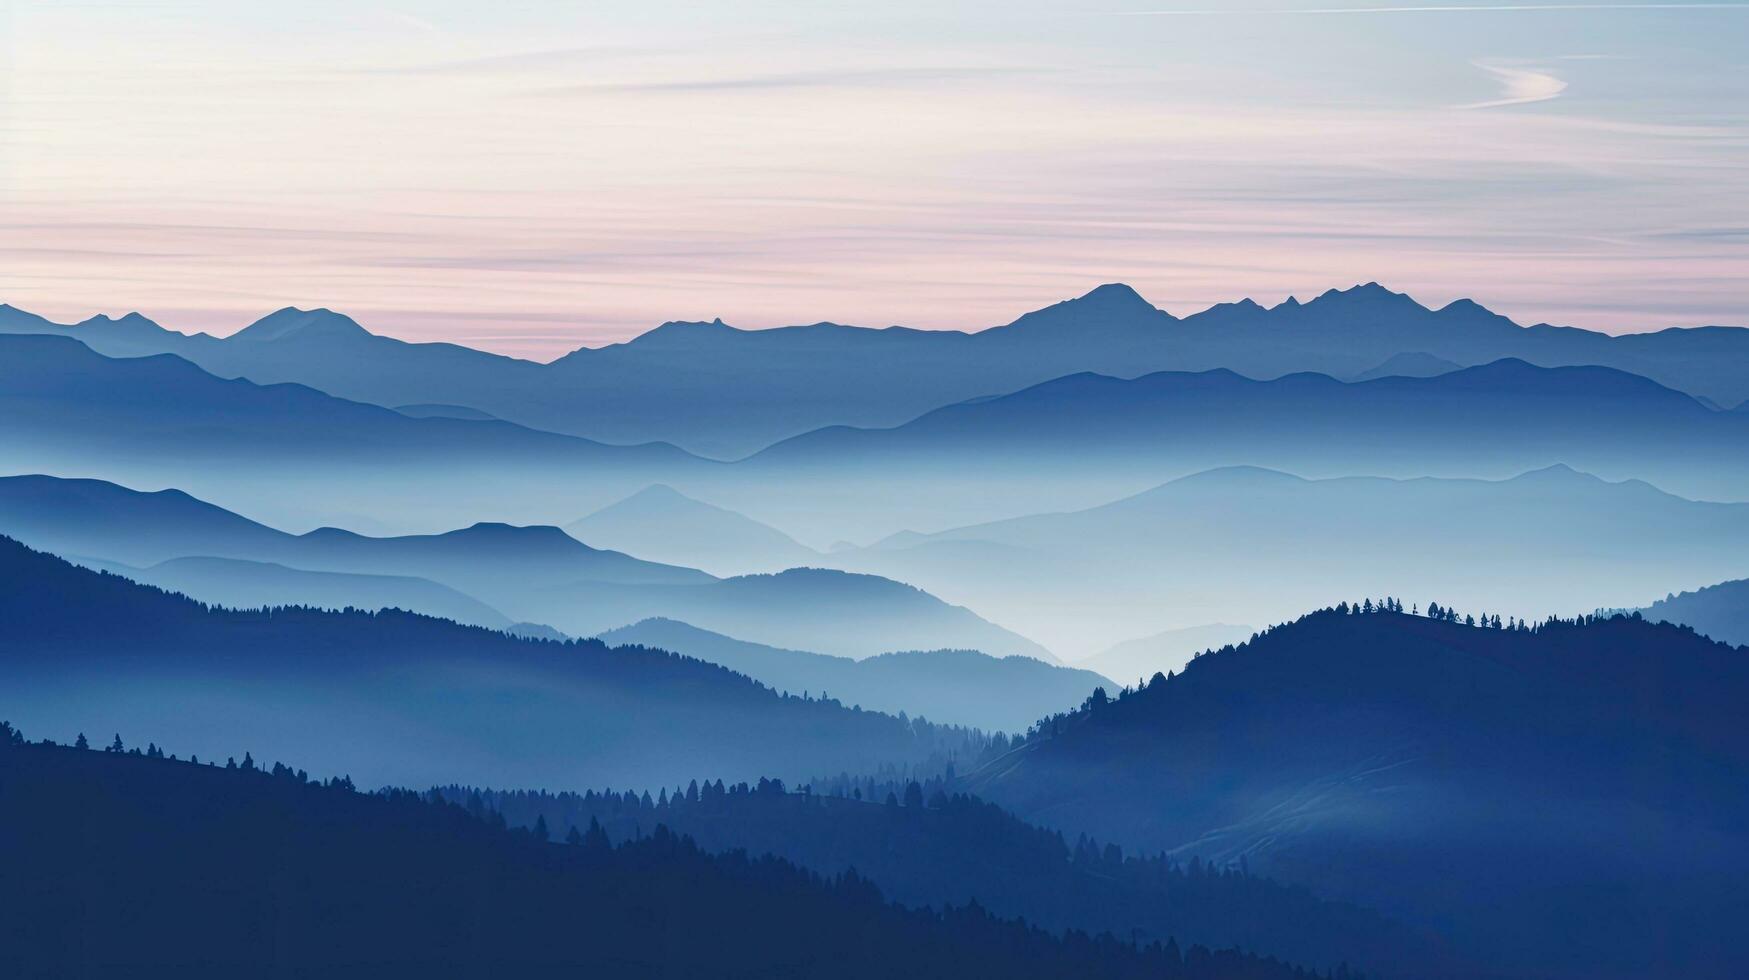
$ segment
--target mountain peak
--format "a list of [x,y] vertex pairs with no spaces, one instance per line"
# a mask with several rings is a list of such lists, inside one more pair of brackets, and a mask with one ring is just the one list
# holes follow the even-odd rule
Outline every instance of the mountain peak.
[[122,326],[132,328],[139,328],[162,329],[155,322],[136,311],[131,311],[120,317],[112,317],[106,314],[98,314],[79,322],[76,327]]
[[293,340],[346,339],[373,336],[350,317],[325,308],[305,310],[294,307],[286,307],[267,315],[234,334],[230,339],[234,341],[259,342],[267,343]]
[[1331,301],[1364,302],[1376,304],[1420,305],[1408,294],[1392,291],[1374,280],[1344,289],[1330,289],[1319,295],[1313,303],[1327,303]]
[[1036,331],[1074,333],[1091,331],[1120,333],[1138,329],[1150,329],[1176,318],[1150,305],[1133,287],[1120,283],[1109,283],[1096,287],[1083,295],[1025,314],[1006,326],[994,329],[1007,332],[1008,337],[1024,336]]
[[1078,298],[1076,302],[1118,306],[1144,307],[1150,310],[1154,308],[1132,287],[1126,284],[1116,282],[1099,285]]

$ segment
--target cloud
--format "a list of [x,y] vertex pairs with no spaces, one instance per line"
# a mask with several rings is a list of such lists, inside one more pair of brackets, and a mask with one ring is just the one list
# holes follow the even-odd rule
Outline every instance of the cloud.
[[582,47],[514,52],[432,63],[360,69],[365,74],[457,75],[533,72],[596,66],[606,59],[644,57],[672,52],[664,49],[615,45],[598,45]]
[[1502,95],[1499,99],[1463,105],[1454,108],[1466,110],[1478,110],[1527,104],[1552,100],[1562,95],[1568,86],[1566,81],[1546,71],[1524,68],[1507,67],[1478,63],[1477,67],[1494,75],[1503,87]]
[[962,80],[986,77],[1042,74],[1045,69],[986,67],[906,67],[870,69],[827,69],[703,79],[605,83],[568,86],[547,90],[547,94],[575,94],[596,92],[690,93],[716,91],[794,89],[881,85]]

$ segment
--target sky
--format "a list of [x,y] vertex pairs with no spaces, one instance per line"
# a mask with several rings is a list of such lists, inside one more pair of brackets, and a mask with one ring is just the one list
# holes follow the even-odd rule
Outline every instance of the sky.
[[282,305],[337,308],[376,332],[540,358],[629,338],[665,320],[719,318],[745,328],[817,321],[975,330],[1116,280],[1178,315],[1248,295],[1266,304],[1374,279],[1434,306],[1467,296],[1515,318],[1621,332],[1749,319],[1749,3],[1381,3],[1358,0],[956,0],[868,2],[336,2],[9,0],[0,6],[0,300],[65,321],[137,310],[175,329],[225,334]]

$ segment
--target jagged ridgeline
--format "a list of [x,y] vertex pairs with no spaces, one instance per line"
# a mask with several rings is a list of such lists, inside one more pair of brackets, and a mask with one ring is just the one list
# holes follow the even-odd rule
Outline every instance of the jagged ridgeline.
[[1305,978],[1306,971],[1238,953],[1070,934],[1060,937],[971,905],[933,911],[902,909],[857,874],[818,877],[777,858],[708,854],[664,828],[614,847],[598,829],[563,842],[480,819],[461,808],[405,792],[359,793],[346,781],[312,782],[293,769],[212,765],[123,751],[118,737],[109,751],[23,742],[11,725],[0,726],[0,973],[16,977],[167,976],[198,979],[273,976],[368,977],[563,975],[613,977],[971,978]]

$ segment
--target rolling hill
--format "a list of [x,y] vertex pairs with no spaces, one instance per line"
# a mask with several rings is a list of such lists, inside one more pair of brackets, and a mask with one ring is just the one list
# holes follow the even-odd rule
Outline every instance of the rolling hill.
[[290,975],[354,978],[551,973],[627,977],[957,978],[993,972],[1008,977],[1298,980],[1306,974],[1275,961],[1198,946],[1138,948],[1107,936],[1052,935],[972,906],[912,911],[892,904],[854,872],[823,878],[775,858],[708,854],[664,827],[614,846],[596,827],[564,844],[404,790],[365,795],[344,780],[310,780],[301,769],[203,765],[161,756],[25,743],[9,724],[0,732],[0,863],[0,969],[10,976],[158,975],[191,978]]
[[1521,617],[1636,604],[1635,597],[1662,592],[1672,583],[1708,584],[1740,571],[1749,543],[1749,504],[1696,502],[1636,481],[1611,482],[1559,465],[1500,480],[1356,477],[1312,480],[1250,466],[1211,470],[1086,510],[1033,516],[887,540],[865,550],[836,552],[830,559],[843,567],[894,577],[979,609],[1072,658],[1156,629],[1165,622],[1261,622],[1392,587],[1421,602],[1432,596]]
[[1649,620],[1669,622],[1690,627],[1697,632],[1723,642],[1735,645],[1749,645],[1749,580],[1738,579],[1670,595],[1636,611]]
[[783,696],[725,668],[657,650],[524,639],[404,612],[342,613],[304,609],[237,611],[210,608],[184,597],[79,567],[5,539],[0,540],[0,614],[8,625],[0,660],[8,716],[31,729],[64,733],[105,728],[147,731],[212,758],[246,746],[268,758],[296,754],[324,771],[349,773],[369,784],[510,778],[530,785],[673,782],[703,769],[733,779],[936,761],[982,749],[977,734],[845,707],[834,701]]
[[1030,657],[1012,656],[997,658],[972,650],[940,650],[885,653],[858,660],[750,643],[668,619],[650,619],[600,634],[597,638],[611,645],[632,644],[672,651],[722,665],[784,692],[828,694],[840,701],[891,714],[905,713],[935,721],[971,725],[988,730],[1021,731],[1040,717],[1080,704],[1094,688],[1111,682],[1092,670],[1053,666]]
[[564,527],[569,534],[603,547],[634,553],[655,560],[701,568],[719,575],[771,572],[818,563],[821,554],[798,543],[783,532],[738,513],[693,499],[670,487],[657,483]]
[[[380,406],[344,400],[296,383],[265,385],[219,378],[176,356],[106,358],[66,336],[0,336],[0,452],[13,471],[93,476],[147,486],[178,486],[291,526],[311,527],[356,516],[403,532],[451,524],[463,515],[573,513],[581,501],[609,502],[659,479],[710,468],[707,463],[668,445],[612,446],[501,422],[435,417],[415,418]],[[552,486],[566,486],[566,499],[555,499]]]
[[1343,605],[1268,631],[1249,643],[1201,656],[1175,677],[1155,677],[1146,688],[1044,723],[1034,738],[962,779],[963,787],[1050,826],[1221,863],[1243,861],[1256,871],[1440,930],[1484,958],[1476,975],[1561,977],[1736,976],[1749,961],[1738,925],[1749,904],[1738,884],[1749,863],[1749,743],[1739,717],[1749,690],[1749,650],[1720,645],[1683,628],[1624,617],[1504,629],[1433,618],[1377,611],[1369,599],[1364,614]]
[[[326,579],[319,594],[310,579],[285,574],[285,570],[421,579],[472,598],[512,621],[543,624],[574,636],[588,636],[649,617],[668,616],[761,642],[850,656],[868,656],[893,650],[957,647],[1051,659],[1042,646],[900,582],[839,571],[798,569],[774,575],[719,579],[695,569],[659,564],[583,544],[556,528],[482,523],[441,534],[375,537],[327,527],[296,536],[253,522],[175,490],[144,493],[104,482],[26,476],[0,478],[0,532],[59,554],[145,566],[182,558],[232,559],[233,583],[193,577],[181,579],[195,597],[212,601],[246,594],[250,604],[277,594],[282,604],[337,596],[343,580]],[[393,595],[416,612],[450,616],[459,610],[451,595],[403,588]],[[387,598],[380,580],[353,580],[360,590],[352,604],[366,609]]]

